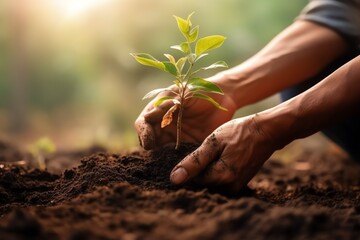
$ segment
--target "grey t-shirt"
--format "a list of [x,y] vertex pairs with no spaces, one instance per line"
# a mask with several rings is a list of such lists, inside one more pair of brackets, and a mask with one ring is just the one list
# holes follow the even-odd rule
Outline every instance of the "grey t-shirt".
[[352,44],[360,49],[360,0],[311,0],[308,4],[303,10],[300,15],[297,19],[303,20],[307,20],[318,23],[322,25],[326,26],[334,30],[339,33]]

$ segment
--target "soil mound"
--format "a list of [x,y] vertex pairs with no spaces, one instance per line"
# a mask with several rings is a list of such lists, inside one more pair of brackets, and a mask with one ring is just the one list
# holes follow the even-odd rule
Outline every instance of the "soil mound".
[[184,156],[193,150],[196,146],[184,146],[179,152],[170,148],[154,151],[136,151],[126,154],[115,154],[100,152],[82,158],[79,166],[65,170],[59,175],[31,168],[3,166],[0,170],[0,239],[359,239],[360,232],[360,165],[331,153],[327,154],[306,153],[292,163],[284,163],[273,159],[268,161],[249,185],[251,189],[236,196],[228,196],[214,192],[191,183],[181,188],[172,186],[169,180],[169,172]]

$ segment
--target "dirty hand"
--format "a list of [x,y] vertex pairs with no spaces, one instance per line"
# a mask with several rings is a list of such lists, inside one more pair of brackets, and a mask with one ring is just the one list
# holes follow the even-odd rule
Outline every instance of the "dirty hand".
[[277,149],[274,142],[268,134],[262,130],[261,126],[257,122],[256,115],[243,118],[235,119],[222,125],[207,137],[200,147],[183,159],[172,171],[170,177],[173,184],[182,184],[192,179],[199,184],[210,187],[220,187],[227,192],[235,193],[248,183],[274,151]]
[[[222,106],[228,109],[228,111],[224,111],[217,108],[205,100],[192,98],[185,102],[182,121],[182,142],[200,144],[211,132],[222,124],[230,120],[234,114],[236,110],[235,104],[231,98],[225,95],[212,94],[214,95],[208,95],[213,98]],[[164,128],[161,128],[161,122],[164,115],[173,104],[173,103],[170,99],[157,107],[153,106],[155,101],[160,97],[166,96],[168,94],[161,94],[147,105],[136,120],[135,123],[135,128],[139,137],[140,145],[146,149],[152,149],[176,142],[176,127],[177,113],[174,114],[172,123]],[[176,87],[172,85],[172,89],[176,89]]]

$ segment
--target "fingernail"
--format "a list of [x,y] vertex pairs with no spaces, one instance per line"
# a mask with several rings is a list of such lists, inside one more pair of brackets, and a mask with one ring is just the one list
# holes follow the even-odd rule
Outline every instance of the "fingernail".
[[170,177],[171,182],[178,185],[179,184],[181,184],[185,182],[188,176],[188,174],[186,170],[182,167],[178,167],[175,171],[173,171]]

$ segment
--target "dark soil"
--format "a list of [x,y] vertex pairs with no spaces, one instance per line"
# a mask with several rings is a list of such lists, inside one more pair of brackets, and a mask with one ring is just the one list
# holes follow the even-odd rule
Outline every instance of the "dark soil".
[[[185,146],[178,153],[169,148],[158,151],[136,151],[126,154],[115,154],[100,152],[80,158],[81,154],[63,155],[61,159],[70,159],[79,166],[73,168],[69,168],[58,174],[38,170],[32,167],[4,164],[0,165],[0,239],[156,239],[360,239],[360,164],[331,153],[322,153],[306,152],[298,159],[288,164],[272,159],[268,161],[249,185],[249,189],[236,196],[223,195],[200,187],[190,183],[181,188],[172,186],[169,181],[169,174],[174,165],[193,149],[193,146]],[[19,151],[18,155],[8,155],[2,161],[14,162],[24,158]],[[101,151],[101,149],[93,149],[89,152]],[[53,154],[53,159],[60,159]],[[49,165],[52,159],[48,159]]]

